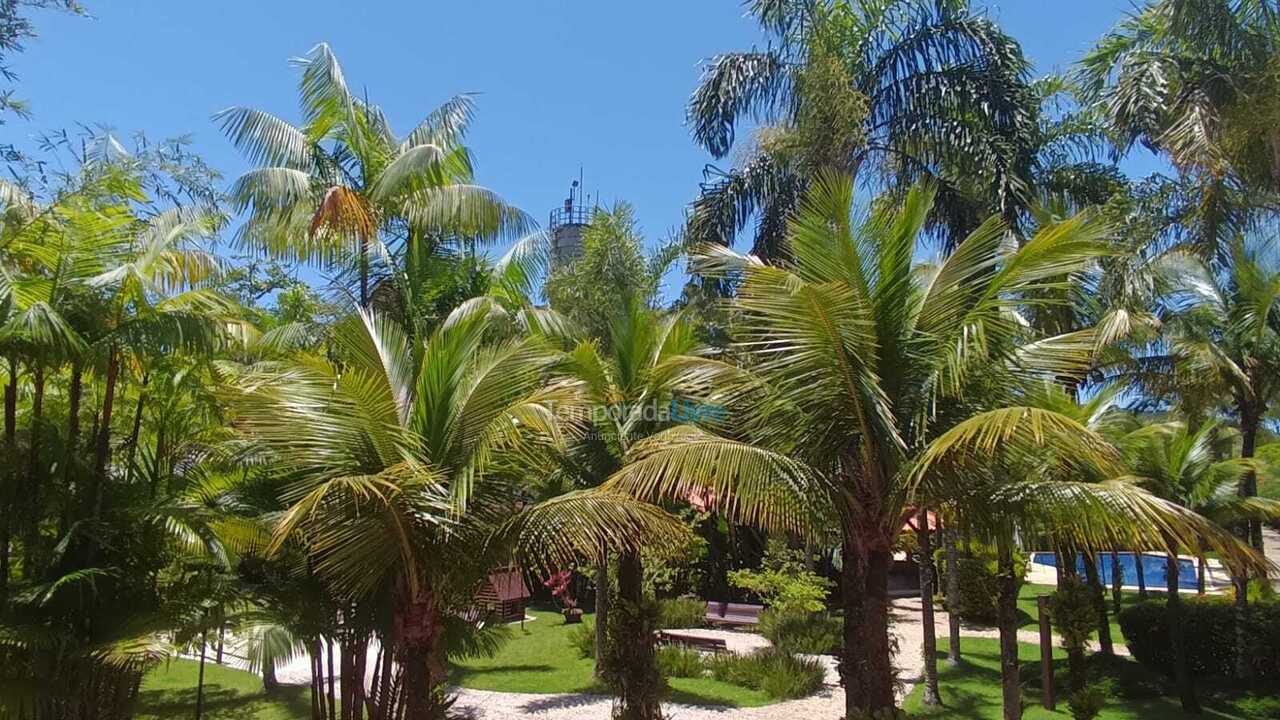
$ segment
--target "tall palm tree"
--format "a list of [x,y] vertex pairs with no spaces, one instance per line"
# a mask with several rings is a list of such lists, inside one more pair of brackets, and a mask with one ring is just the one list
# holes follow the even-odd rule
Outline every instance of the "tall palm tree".
[[1251,190],[1280,191],[1280,136],[1275,133],[1277,82],[1274,60],[1277,49],[1277,5],[1270,0],[1238,3],[1227,0],[1152,0],[1117,24],[1082,60],[1077,72],[1087,98],[1100,108],[1123,151],[1139,141],[1152,150],[1167,155],[1184,179],[1196,187],[1201,230],[1200,249],[1209,258],[1228,250],[1224,242],[1249,222],[1248,204],[1234,197]]
[[755,0],[748,10],[771,40],[767,49],[722,54],[710,60],[686,110],[695,140],[719,160],[733,150],[737,126],[750,117],[774,125],[740,167],[725,172],[710,167],[687,226],[691,241],[731,244],[736,233],[758,218],[752,252],[766,258],[780,253],[789,216],[817,171],[824,169],[855,173],[866,168],[908,181],[924,176],[942,177],[941,167],[968,158],[974,168],[982,168],[980,194],[1012,223],[1025,205],[1037,109],[1027,78],[1029,66],[1016,42],[962,0],[781,0]]
[[268,112],[235,106],[214,116],[233,143],[258,167],[240,176],[230,191],[237,211],[249,211],[249,218],[239,231],[242,244],[279,256],[329,267],[355,268],[360,306],[369,304],[371,260],[399,251],[407,264],[424,261],[439,244],[461,240],[480,241],[519,236],[527,231],[532,221],[488,189],[474,183],[470,151],[462,144],[475,108],[471,95],[456,96],[432,112],[402,139],[395,136],[381,108],[353,94],[333,51],[323,42],[293,62],[302,69],[298,93],[304,123],[298,127]]
[[546,384],[546,376],[561,357],[535,338],[487,344],[496,329],[492,314],[476,304],[461,309],[427,339],[412,342],[398,326],[375,313],[361,309],[335,332],[337,360],[309,357],[247,369],[234,380],[237,425],[270,454],[278,473],[281,496],[289,505],[274,528],[273,550],[295,543],[335,595],[357,603],[383,594],[390,599],[392,627],[387,639],[404,674],[407,717],[440,717],[445,709],[446,661],[443,638],[447,617],[470,606],[475,588],[493,567],[516,548],[535,550],[534,562],[565,567],[579,557],[594,557],[602,547],[633,553],[646,539],[670,540],[684,529],[658,508],[600,492],[572,493],[521,508],[517,492],[519,473],[502,470],[519,466],[521,448],[537,443],[563,443],[563,414],[580,405],[573,383]]
[[1027,338],[1017,313],[1029,294],[1053,287],[1097,255],[1100,228],[1078,219],[1044,229],[1019,250],[1008,250],[998,218],[985,223],[936,266],[920,267],[912,259],[931,205],[930,191],[910,192],[902,208],[879,207],[865,222],[852,220],[852,179],[825,174],[812,189],[790,227],[788,251],[795,263],[777,267],[723,248],[702,249],[695,268],[704,274],[738,276],[738,351],[748,371],[716,360],[681,361],[710,401],[725,406],[733,422],[733,438],[687,424],[662,433],[633,447],[633,459],[610,483],[645,497],[699,491],[713,493],[727,512],[750,522],[802,527],[815,512],[842,529],[844,649],[841,668],[849,714],[893,706],[891,657],[887,626],[887,579],[891,549],[913,491],[908,476],[914,455],[944,425],[933,426],[938,410],[959,396],[974,369],[1010,363],[1021,375],[1071,371],[1088,355],[1089,339],[1081,336],[1041,339],[1014,351],[1013,340]]

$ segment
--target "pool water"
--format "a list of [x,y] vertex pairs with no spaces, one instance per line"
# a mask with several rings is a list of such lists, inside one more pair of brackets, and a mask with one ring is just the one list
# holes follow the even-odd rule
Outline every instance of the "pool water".
[[[1142,568],[1146,586],[1151,589],[1158,590],[1167,587],[1166,556],[1142,553]],[[1122,585],[1137,585],[1137,565],[1134,552],[1118,553]],[[1178,584],[1180,588],[1196,589],[1197,585],[1197,573],[1194,561],[1180,558],[1178,562],[1179,566]],[[1108,553],[1101,553],[1097,556],[1100,578],[1103,584],[1108,586],[1112,583],[1113,571],[1112,556]],[[1056,558],[1052,552],[1037,552],[1032,555],[1032,562],[1056,568]],[[1077,555],[1077,572],[1083,577],[1085,568],[1083,555]]]

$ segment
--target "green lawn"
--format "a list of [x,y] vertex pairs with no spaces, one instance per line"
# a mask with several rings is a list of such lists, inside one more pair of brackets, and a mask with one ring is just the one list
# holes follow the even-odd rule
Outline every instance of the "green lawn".
[[[270,694],[263,692],[260,676],[206,662],[205,677],[205,717],[211,720],[298,720],[311,716],[308,687],[285,686]],[[142,720],[156,720],[191,716],[195,708],[198,662],[186,660],[174,660],[153,670],[145,677],[141,687],[136,716]]]
[[[1022,586],[1017,603],[1019,612],[1020,628],[1038,628],[1038,620],[1037,597],[1041,595],[1052,595],[1055,591],[1055,586],[1028,584]],[[1124,638],[1119,626],[1118,620],[1112,611],[1111,592],[1109,586],[1106,590],[1106,598],[1113,641],[1123,644]],[[1122,591],[1122,608],[1141,602],[1137,591],[1127,591]],[[1149,592],[1149,596],[1153,599],[1163,599],[1164,594],[1157,592]]]
[[[1203,716],[1184,715],[1176,699],[1166,696],[1169,689],[1161,679],[1151,674],[1134,661],[1122,657],[1109,660],[1104,671],[1095,673],[1113,679],[1112,697],[1100,716],[1100,720],[1190,720],[1197,717],[1215,720],[1256,720],[1280,711],[1280,704],[1258,698],[1230,701],[1201,689],[1201,700],[1205,707]],[[920,704],[922,690],[918,685],[905,701],[905,710],[929,716],[962,720],[998,720],[1001,716],[1001,692],[998,639],[964,638],[962,645],[966,662],[954,668],[945,663],[945,652],[939,652],[940,688],[945,708],[927,712]],[[1038,680],[1039,650],[1037,645],[1020,644],[1025,709],[1024,720],[1042,720],[1071,718],[1065,700],[1060,695],[1056,711],[1048,711],[1041,706]],[[1055,684],[1061,695],[1066,681],[1065,658],[1059,649],[1055,654]],[[938,646],[945,649],[946,641],[942,637]]]
[[[593,674],[594,660],[581,658],[570,640],[570,632],[575,626],[565,624],[558,613],[534,610],[528,613],[537,619],[525,623],[522,630],[519,625],[512,626],[512,637],[494,658],[470,660],[456,664],[452,679],[455,683],[464,687],[486,690],[538,693],[608,693],[595,682]],[[725,705],[736,707],[750,707],[768,704],[773,701],[762,692],[710,679],[670,678],[671,701],[683,703]]]

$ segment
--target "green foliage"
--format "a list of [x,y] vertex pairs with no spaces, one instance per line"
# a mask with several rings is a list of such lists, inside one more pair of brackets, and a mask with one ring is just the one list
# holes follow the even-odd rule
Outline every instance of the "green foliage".
[[770,608],[761,613],[758,629],[761,634],[772,642],[774,646],[787,652],[805,654],[833,654],[842,644],[843,619],[824,612],[809,612],[801,610],[781,610]]
[[694,628],[703,627],[706,623],[706,603],[696,598],[677,598],[658,600],[659,614],[658,623],[660,628],[667,629]]
[[1074,720],[1094,720],[1102,711],[1106,704],[1107,694],[1100,686],[1092,685],[1081,689],[1070,695],[1068,699],[1068,708]]
[[1051,613],[1054,630],[1063,638],[1064,644],[1068,649],[1083,649],[1090,638],[1098,628],[1098,615],[1092,592],[1085,581],[1077,576],[1071,575],[1064,578],[1057,588],[1051,604]]
[[675,645],[668,645],[658,649],[656,656],[659,670],[663,677],[672,678],[694,678],[701,677],[707,669],[703,654],[696,650]]
[[817,660],[802,658],[776,648],[767,648],[745,655],[724,653],[712,656],[707,661],[710,674],[717,680],[758,689],[775,699],[787,699],[804,697],[817,691],[823,685],[825,674],[824,666]]
[[606,655],[602,660],[603,677],[615,693],[629,699],[629,705],[634,708],[656,704],[666,694],[668,687],[665,679],[658,669],[656,658],[656,632],[658,628],[659,607],[654,600],[643,599],[638,602],[619,600],[612,605],[608,613]]
[[693,531],[697,522],[697,515],[690,509],[685,509],[676,515],[690,530],[684,542],[661,547],[648,547],[642,552],[645,592],[656,597],[695,595],[704,582],[705,575],[703,562],[708,554],[708,541]]
[[[1186,635],[1187,659],[1192,674],[1196,676],[1231,678],[1234,673],[1236,633],[1236,610],[1232,602],[1225,598],[1188,598],[1183,601],[1182,624]],[[1120,615],[1120,626],[1132,656],[1146,666],[1170,674],[1173,668],[1166,608],[1163,603],[1153,601],[1125,608]],[[1259,688],[1280,689],[1280,601],[1274,600],[1251,604],[1246,611],[1246,652]]]
[[737,570],[728,572],[729,585],[753,592],[772,608],[782,613],[801,612],[817,612],[825,609],[825,602],[831,582],[807,569],[804,563],[804,551],[789,549],[784,542],[772,537],[768,543],[761,570]]
[[[994,626],[997,618],[998,581],[996,552],[994,547],[975,542],[970,557],[961,557],[956,565],[960,580],[960,592],[957,598],[947,600],[947,611],[958,613],[963,621]],[[1028,559],[1025,553],[1014,551],[1014,571],[1020,588],[1026,575]],[[947,588],[945,558],[938,551],[935,555],[935,568],[939,575],[939,588]]]
[[572,625],[568,631],[571,645],[575,648],[578,657],[585,659],[595,659],[595,624],[593,620],[585,620],[580,623]]

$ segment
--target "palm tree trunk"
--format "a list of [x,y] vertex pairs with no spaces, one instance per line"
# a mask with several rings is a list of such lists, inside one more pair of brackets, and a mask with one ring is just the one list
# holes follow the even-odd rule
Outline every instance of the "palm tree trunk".
[[1120,556],[1118,551],[1113,548],[1110,552],[1112,567],[1112,578],[1111,589],[1113,613],[1118,616],[1122,609],[1122,590],[1124,579],[1124,575],[1123,568],[1120,562]]
[[335,690],[336,678],[334,664],[333,643],[331,639],[325,639],[325,647],[327,666],[327,689],[328,717],[333,720],[337,719]]
[[612,623],[615,633],[610,643],[610,652],[618,656],[617,667],[610,668],[618,705],[614,717],[620,720],[658,720],[661,716],[661,678],[656,665],[655,641],[653,631],[644,609],[643,584],[643,566],[637,553],[624,553],[619,556],[618,579],[618,607],[611,608]]
[[105,488],[107,482],[108,464],[110,456],[111,426],[119,367],[119,350],[113,344],[109,350],[101,414],[95,448],[95,459],[91,500],[91,517],[95,520],[100,519]]
[[1017,581],[1014,568],[1011,539],[1000,533],[997,537],[998,588],[997,615],[1001,656],[1001,671],[1003,720],[1020,720],[1022,715],[1021,689],[1019,682],[1019,666],[1017,632]]
[[[844,645],[839,669],[846,694],[846,717],[856,717],[894,708],[894,676],[888,632],[888,574],[892,560],[889,538],[875,538],[878,542],[870,548],[858,539],[859,528],[848,528],[842,551],[842,596],[844,611]],[[876,530],[868,530],[864,536],[874,538]]]
[[263,663],[262,672],[263,690],[269,693],[278,689],[279,683],[275,671],[275,663],[274,658],[267,658]]
[[[1251,406],[1239,407],[1242,441],[1241,458],[1253,458],[1255,454],[1257,439],[1260,423],[1260,414]],[[1264,550],[1262,534],[1262,525],[1260,519],[1252,519],[1244,522],[1247,528],[1247,540],[1254,549],[1260,552]],[[1253,497],[1257,495],[1257,475],[1255,469],[1248,469],[1242,478],[1238,490],[1240,497]]]
[[40,460],[41,444],[41,425],[43,421],[43,404],[45,392],[45,371],[44,366],[36,363],[33,373],[33,389],[25,501],[27,509],[24,538],[23,577],[29,579],[35,577],[37,561],[37,553],[40,540],[40,519],[42,515],[40,501],[42,481],[42,468]]
[[609,587],[608,556],[606,548],[601,548],[601,557],[597,564],[595,571],[595,664],[594,673],[597,678],[604,676],[604,659],[606,655],[607,629],[609,602]]
[[1097,562],[1097,557],[1092,550],[1085,550],[1084,555],[1086,581],[1089,591],[1089,596],[1095,607],[1098,619],[1098,633],[1100,652],[1107,655],[1115,654],[1104,590],[1100,578]]
[[946,594],[948,615],[949,637],[949,645],[948,662],[952,665],[958,665],[962,660],[961,647],[961,628],[958,607],[960,591],[960,582],[958,566],[959,558],[956,533],[952,527],[944,529],[943,537],[946,545],[947,585]]
[[201,720],[203,711],[204,680],[207,644],[207,629],[201,633],[201,649],[199,661],[196,703],[195,706],[195,720]]
[[1197,594],[1201,596],[1205,596],[1207,588],[1206,586],[1207,560],[1202,554],[1197,561]]
[[941,705],[938,676],[936,632],[933,601],[934,591],[934,570],[927,509],[921,506],[917,514],[917,537],[920,556],[919,571],[920,575],[921,617],[923,640],[924,687],[923,704],[932,707]]
[[12,510],[15,503],[16,465],[16,421],[17,383],[17,361],[11,357],[9,364],[9,377],[4,392],[4,435],[5,450],[9,468],[5,476],[4,484],[0,491],[0,560],[0,599],[7,599],[11,560],[12,522],[15,514]]
[[1148,599],[1148,594],[1145,577],[1145,554],[1140,550],[1134,550],[1136,569],[1136,581],[1138,588],[1139,597],[1142,601]]
[[[1166,560],[1167,620],[1170,636],[1170,645],[1173,657],[1175,681],[1177,685],[1182,708],[1185,712],[1199,714],[1200,708],[1194,687],[1187,656],[1178,581],[1179,573],[1179,564],[1176,555],[1170,552]],[[1167,539],[1165,543],[1171,547],[1177,546]]]
[[1252,679],[1252,668],[1249,655],[1248,606],[1248,584],[1247,579],[1237,580],[1233,578],[1234,598],[1233,604],[1235,631],[1235,678],[1243,683],[1249,683]]
[[125,468],[126,474],[126,483],[130,483],[133,478],[133,471],[143,416],[144,405],[146,398],[150,371],[146,370],[142,377],[137,401],[129,438],[127,443],[128,451],[127,460]]
[[403,686],[405,690],[404,709],[406,717],[416,720],[443,720],[447,709],[444,702],[444,686],[447,679],[442,645],[443,621],[439,599],[430,588],[422,588],[412,596],[406,586],[401,592],[402,597],[395,621],[397,629],[396,639],[401,649],[403,673]]

